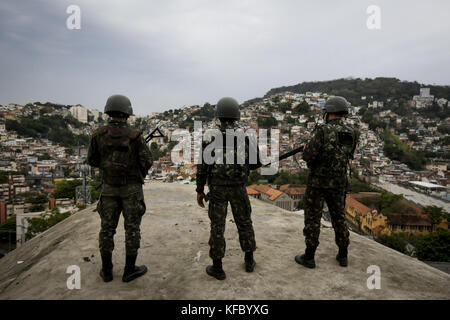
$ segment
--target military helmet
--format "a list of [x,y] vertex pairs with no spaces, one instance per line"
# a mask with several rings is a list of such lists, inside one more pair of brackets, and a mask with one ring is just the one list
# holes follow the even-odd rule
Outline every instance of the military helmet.
[[222,119],[223,118],[228,119],[239,120],[240,118],[239,103],[233,98],[229,97],[225,97],[221,99],[217,102],[215,114],[216,118]]
[[133,113],[133,109],[132,109],[130,100],[126,96],[117,94],[109,97],[107,100],[104,110],[105,113],[108,114],[112,112],[120,112],[125,114],[130,117]]
[[333,96],[328,99],[325,104],[324,108],[327,113],[341,113],[348,114],[348,108],[350,104],[346,99],[340,96]]

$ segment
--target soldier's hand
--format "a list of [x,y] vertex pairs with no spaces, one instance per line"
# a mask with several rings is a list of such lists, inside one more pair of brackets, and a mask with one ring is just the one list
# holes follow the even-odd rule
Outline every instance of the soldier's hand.
[[197,193],[197,202],[200,207],[204,208],[205,206],[203,202],[203,201],[205,198],[205,194],[203,193]]

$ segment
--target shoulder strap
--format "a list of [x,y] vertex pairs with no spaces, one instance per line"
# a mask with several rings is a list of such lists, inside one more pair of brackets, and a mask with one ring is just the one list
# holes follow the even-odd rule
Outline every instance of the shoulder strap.
[[138,138],[141,134],[140,130],[136,129],[132,129],[134,130],[130,130],[129,137],[132,140],[134,140]]

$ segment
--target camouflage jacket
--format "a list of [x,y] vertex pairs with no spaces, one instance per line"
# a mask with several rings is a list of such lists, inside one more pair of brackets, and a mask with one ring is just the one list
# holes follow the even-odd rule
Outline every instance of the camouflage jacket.
[[333,119],[322,125],[318,126],[315,130],[311,139],[306,146],[303,154],[303,158],[307,163],[310,173],[308,177],[308,185],[315,187],[328,188],[342,188],[346,186],[347,180],[347,175],[349,163],[352,159],[359,139],[359,131],[344,123],[343,119]]
[[143,184],[148,171],[151,167],[153,163],[151,153],[139,130],[134,130],[129,127],[126,122],[115,121],[111,120],[108,124],[97,129],[92,136],[90,142],[87,159],[87,163],[94,167],[99,167],[102,175],[103,189],[119,188],[123,189],[126,185],[135,184]]
[[[249,171],[256,168],[259,163],[259,150],[256,143],[246,137],[244,146],[237,143],[237,139],[234,140],[234,148],[228,147],[227,149],[227,136],[226,129],[238,129],[236,126],[228,124],[228,126],[223,123],[220,127],[223,139],[223,146],[222,163],[216,163],[219,161],[216,161],[212,164],[208,164],[205,160],[205,149],[209,146],[213,147],[214,142],[203,142],[202,149],[202,162],[197,165],[197,170],[196,179],[197,187],[196,191],[200,193],[204,192],[204,187],[207,181],[209,185],[245,185],[248,180]],[[232,159],[234,159],[232,163],[227,163],[227,154]],[[238,161],[239,155],[242,155],[243,161]],[[214,150],[211,155],[215,156]],[[249,156],[251,152],[253,156]]]

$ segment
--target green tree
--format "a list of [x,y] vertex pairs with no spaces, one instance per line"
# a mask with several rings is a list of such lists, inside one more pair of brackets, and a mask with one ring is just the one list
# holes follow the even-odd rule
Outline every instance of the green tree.
[[26,198],[25,202],[33,204],[44,204],[48,202],[48,200],[47,195],[43,194],[38,194],[36,195],[31,195],[31,196]]
[[55,198],[69,198],[74,199],[75,197],[75,191],[76,187],[81,185],[82,181],[79,179],[75,179],[73,180],[67,180],[60,182],[59,181],[56,185],[56,189],[53,195],[54,195]]
[[387,192],[382,192],[380,199],[378,211],[380,212],[387,213],[387,211],[391,211],[392,208],[395,203],[404,198],[402,194],[394,194]]
[[6,242],[12,241],[10,242],[15,244],[16,240],[16,216],[14,215],[10,217],[0,225],[0,240]]
[[47,153],[42,154],[44,155],[39,155],[38,158],[39,161],[46,160],[50,160],[53,158]]
[[100,184],[101,186],[101,181],[97,180],[92,180],[91,182],[90,180],[91,192],[91,200],[93,201],[97,201],[99,198],[101,193]]
[[0,232],[3,231],[7,231],[16,232],[16,216],[14,215],[10,217],[0,225]]
[[261,174],[257,171],[259,170],[252,170],[249,175],[248,181],[247,185],[250,185],[257,184],[262,178]]
[[355,178],[352,178],[349,182],[349,191],[353,193],[366,192],[380,192],[380,190],[367,183],[366,183]]
[[43,232],[63,220],[70,216],[70,211],[65,213],[51,214],[47,216],[39,218],[33,218],[29,219],[29,225],[26,232],[25,237],[27,241],[40,233]]
[[389,158],[393,160],[397,160],[406,164],[413,170],[422,170],[426,163],[426,159],[424,154],[416,151],[412,149],[389,130],[384,130],[383,136],[384,144],[384,150],[386,154]]
[[450,262],[450,230],[439,229],[438,231],[425,236],[416,244],[417,254],[418,259],[426,261]]
[[437,225],[439,225],[444,218],[445,218],[447,213],[443,210],[443,208],[433,205],[431,206],[426,206],[424,209],[424,213],[427,215],[432,227],[432,232],[434,232]]
[[266,129],[277,126],[277,121],[274,117],[270,116],[268,117],[259,117],[257,118],[258,126],[261,128],[266,128]]
[[402,253],[406,254],[407,252],[406,248],[409,242],[409,235],[405,233],[396,233],[398,234],[388,235],[383,234],[374,237],[374,240],[384,245]]
[[294,113],[299,114],[306,114],[310,112],[311,111],[311,107],[309,105],[306,101],[303,101],[297,105],[294,109]]
[[291,174],[285,171],[281,171],[278,176],[275,180],[274,182],[275,184],[280,185],[289,184],[293,182],[294,178]]

